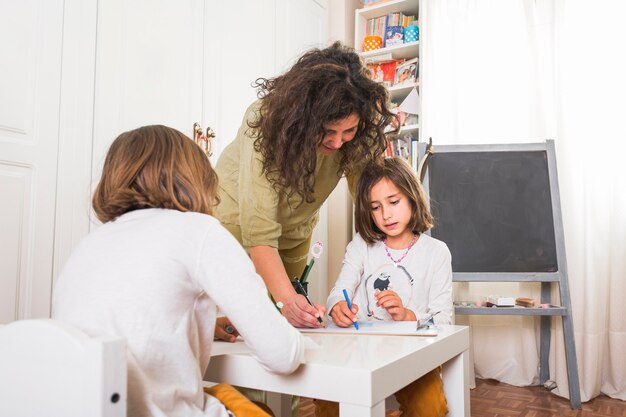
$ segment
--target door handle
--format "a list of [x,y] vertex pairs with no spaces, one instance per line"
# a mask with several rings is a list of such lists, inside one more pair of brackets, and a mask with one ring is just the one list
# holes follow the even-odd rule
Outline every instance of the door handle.
[[198,144],[208,157],[211,157],[213,153],[212,148],[213,140],[216,136],[215,132],[213,131],[211,127],[207,127],[206,132],[204,132],[199,122],[195,122],[193,126],[193,139],[196,144]]

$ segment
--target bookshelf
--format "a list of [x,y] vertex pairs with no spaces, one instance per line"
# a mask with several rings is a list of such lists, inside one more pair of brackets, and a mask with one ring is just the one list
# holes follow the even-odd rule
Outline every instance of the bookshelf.
[[[419,94],[419,72],[420,40],[383,47],[379,49],[364,51],[364,39],[368,34],[368,20],[377,18],[395,13],[402,13],[408,16],[414,16],[418,27],[422,27],[419,16],[419,0],[388,0],[372,5],[363,7],[355,11],[355,47],[365,64],[374,65],[395,60],[401,60],[408,61],[417,57],[416,80],[399,84],[386,85],[390,98],[390,105],[394,107],[402,102],[411,92],[415,88]],[[408,161],[416,168],[417,158],[416,152],[417,146],[413,146],[419,140],[420,128],[419,124],[421,119],[418,114],[416,121],[414,116],[407,119],[396,135],[390,136],[392,144],[396,138],[408,139]],[[386,72],[385,81],[389,77]]]

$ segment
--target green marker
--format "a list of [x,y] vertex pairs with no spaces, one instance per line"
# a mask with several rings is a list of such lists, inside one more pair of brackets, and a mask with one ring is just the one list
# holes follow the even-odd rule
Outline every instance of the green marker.
[[323,247],[322,243],[318,241],[314,244],[312,246],[310,250],[311,259],[305,268],[303,272],[302,276],[299,281],[302,283],[306,283],[306,281],[314,263],[315,259],[319,259],[323,251]]

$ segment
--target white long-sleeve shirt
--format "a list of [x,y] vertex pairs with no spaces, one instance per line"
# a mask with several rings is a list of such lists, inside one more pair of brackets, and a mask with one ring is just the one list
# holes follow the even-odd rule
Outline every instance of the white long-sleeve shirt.
[[[329,312],[337,302],[344,300],[343,289],[347,290],[353,304],[358,306],[357,321],[363,321],[379,319],[391,321],[391,317],[383,307],[377,307],[374,295],[375,291],[388,289],[396,292],[402,300],[404,306],[414,312],[418,321],[433,313],[440,311],[434,318],[435,324],[451,324],[453,312],[451,254],[446,244],[425,234],[421,234],[417,241],[402,260],[395,266],[386,253],[384,243],[380,241],[369,246],[358,233],[347,247],[344,261],[340,274],[327,300],[327,308]],[[407,249],[389,249],[391,256],[396,260],[400,259]]]
[[129,212],[111,222],[106,223],[87,236],[74,250],[55,286],[53,294],[53,318],[69,323],[93,336],[115,335],[127,338],[128,351],[128,415],[135,417],[162,417],[229,416],[219,401],[203,393],[202,379],[209,362],[218,307],[227,315],[264,367],[278,373],[289,373],[296,369],[303,359],[304,343],[302,336],[277,311],[268,298],[266,288],[246,253],[232,236],[215,218],[203,214],[161,209],[146,209]]

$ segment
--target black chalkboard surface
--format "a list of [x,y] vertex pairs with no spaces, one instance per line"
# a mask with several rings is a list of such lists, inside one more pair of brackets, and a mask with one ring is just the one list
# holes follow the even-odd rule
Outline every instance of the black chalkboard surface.
[[478,152],[435,152],[428,162],[428,189],[435,225],[431,232],[432,236],[445,242],[452,252],[452,268],[454,272],[556,272],[558,267],[547,155],[545,151],[482,151]]

